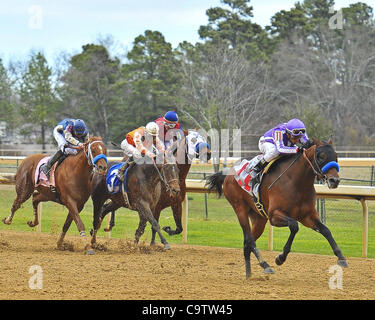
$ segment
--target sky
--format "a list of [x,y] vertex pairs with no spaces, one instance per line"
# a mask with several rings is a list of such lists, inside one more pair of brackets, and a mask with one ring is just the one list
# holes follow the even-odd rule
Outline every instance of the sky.
[[[0,56],[6,65],[10,61],[24,60],[33,51],[42,51],[50,62],[63,51],[69,54],[80,53],[82,46],[88,43],[97,43],[99,39],[104,39],[110,34],[115,41],[113,48],[119,55],[131,49],[134,39],[148,29],[161,32],[167,41],[171,43],[174,48],[181,42],[185,40],[194,43],[200,41],[198,33],[199,27],[208,23],[206,12],[208,8],[220,6],[224,7],[219,0],[55,0],[0,0]],[[291,9],[298,0],[253,0],[249,3],[253,6],[254,22],[264,26],[269,25],[271,17],[278,11]],[[335,0],[335,7],[336,11],[360,0]],[[375,8],[375,0],[361,0],[371,6]]]

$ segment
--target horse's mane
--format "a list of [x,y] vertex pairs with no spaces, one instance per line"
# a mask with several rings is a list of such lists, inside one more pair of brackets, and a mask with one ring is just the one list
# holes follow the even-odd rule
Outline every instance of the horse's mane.
[[100,136],[90,136],[88,140],[88,142],[97,141],[102,141],[102,137]]

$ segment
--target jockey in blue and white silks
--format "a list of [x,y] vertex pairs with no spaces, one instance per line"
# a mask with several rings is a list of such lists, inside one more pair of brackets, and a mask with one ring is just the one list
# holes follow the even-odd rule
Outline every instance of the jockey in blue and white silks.
[[54,163],[55,163],[61,159],[62,161],[68,154],[77,154],[79,150],[87,139],[89,131],[84,121],[80,119],[64,119],[58,123],[58,125],[54,128],[53,133],[54,137],[57,142],[59,150],[51,157],[47,163],[41,167],[41,171],[43,171],[47,176],[49,178],[50,171]]
[[304,144],[304,143],[308,142],[308,138],[305,125],[300,119],[292,119],[286,123],[282,123],[267,131],[259,140],[259,148],[263,155],[260,159],[258,163],[253,169],[252,176],[255,178],[258,174],[265,166],[269,162],[280,155],[296,154],[300,148],[295,144],[300,143]]
[[194,159],[199,159],[200,157],[200,151],[205,150],[209,151],[206,153],[207,159],[201,159],[207,161],[210,159],[211,155],[210,146],[206,141],[204,137],[198,132],[194,130],[190,130],[189,129],[187,137],[186,135],[187,150],[187,154],[189,162],[190,162]]

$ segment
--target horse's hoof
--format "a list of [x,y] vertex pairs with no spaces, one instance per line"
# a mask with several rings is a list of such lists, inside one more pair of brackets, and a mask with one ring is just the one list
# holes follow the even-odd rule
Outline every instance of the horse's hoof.
[[89,255],[94,255],[95,253],[94,249],[90,249],[86,251],[86,254]]
[[280,266],[281,265],[286,261],[282,261],[280,258],[280,256],[277,256],[275,260],[275,263]]
[[342,267],[346,267],[344,268],[348,267],[348,264],[346,260],[344,259],[340,260],[338,260],[337,264]]
[[167,243],[168,244],[164,244],[164,250],[171,250],[171,246]]
[[33,223],[35,222],[29,221],[27,223],[30,228],[31,226],[31,228],[36,226],[38,224]]
[[274,274],[275,273],[273,269],[270,267],[268,267],[264,269],[264,273],[267,274]]
[[3,218],[2,221],[4,224],[9,225],[11,224],[10,220],[9,222],[7,218]]
[[111,232],[112,228],[111,227],[109,228],[105,227],[104,230],[106,232]]
[[163,230],[164,231],[170,235],[171,235],[171,227],[169,226],[164,227],[162,228]]

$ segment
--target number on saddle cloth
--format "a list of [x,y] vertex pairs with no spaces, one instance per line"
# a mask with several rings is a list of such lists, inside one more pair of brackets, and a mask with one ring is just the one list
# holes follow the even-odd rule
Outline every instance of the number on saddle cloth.
[[[108,192],[111,194],[115,194],[121,191],[122,181],[119,180],[118,175],[119,170],[126,164],[122,162],[113,166],[109,169],[106,177],[106,181]],[[126,177],[128,171],[128,167],[124,175],[124,182],[125,192],[127,188]]]

